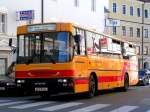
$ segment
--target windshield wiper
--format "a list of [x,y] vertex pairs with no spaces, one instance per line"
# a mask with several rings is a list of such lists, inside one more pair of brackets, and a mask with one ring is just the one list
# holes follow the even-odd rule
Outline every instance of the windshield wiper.
[[[33,62],[33,58],[34,59],[36,55],[34,53],[26,62],[27,66],[28,65]],[[56,63],[52,56],[50,55],[48,55],[49,60],[54,64],[56,64]],[[43,56],[41,57],[45,58],[47,57]],[[42,61],[41,60],[41,62],[42,62]]]
[[26,62],[27,66],[28,65],[33,62],[33,59],[35,55],[32,55],[31,58],[29,58]]
[[53,59],[52,55],[45,55],[47,54],[44,50],[44,56],[42,57],[50,59],[50,61],[54,64],[56,64],[55,60]]
[[54,64],[56,64],[55,60],[53,59],[51,55],[49,55],[50,61]]

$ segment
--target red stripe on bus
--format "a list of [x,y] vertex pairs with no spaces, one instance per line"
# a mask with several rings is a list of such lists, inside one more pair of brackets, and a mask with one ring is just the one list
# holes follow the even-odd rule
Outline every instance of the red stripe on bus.
[[[99,76],[98,79],[98,83],[112,82],[123,81],[124,79],[124,75],[120,76]],[[80,78],[82,79],[75,79],[75,84],[88,84],[89,82],[89,78],[82,78],[84,79]]]
[[63,77],[70,77],[75,75],[75,71],[73,70],[32,70],[30,71],[16,71],[16,78],[45,78],[58,77],[56,76]]
[[83,78],[79,79],[75,79],[75,84],[88,84],[89,82],[89,78]]
[[98,82],[100,83],[109,82],[113,82],[120,81],[124,80],[124,76],[101,76],[99,77],[98,78]]

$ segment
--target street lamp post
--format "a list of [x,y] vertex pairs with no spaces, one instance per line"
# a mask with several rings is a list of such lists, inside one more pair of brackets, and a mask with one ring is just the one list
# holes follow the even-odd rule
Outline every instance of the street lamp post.
[[144,61],[143,57],[144,53],[144,11],[145,3],[150,3],[150,0],[136,0],[142,2],[143,2],[142,5],[142,41],[141,39],[142,43],[142,54],[141,52],[142,56],[142,68],[144,68]]
[[44,23],[44,0],[41,0],[41,23]]

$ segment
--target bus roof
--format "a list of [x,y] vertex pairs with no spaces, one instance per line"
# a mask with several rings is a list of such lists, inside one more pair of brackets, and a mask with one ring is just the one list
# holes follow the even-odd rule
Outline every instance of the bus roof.
[[74,24],[68,23],[56,23],[52,22],[54,23],[50,23],[38,24],[34,24],[28,25],[18,26],[17,29],[17,35],[26,34],[33,33],[48,32],[65,31],[72,32],[73,31],[73,27],[71,26]]
[[32,33],[47,32],[60,31],[64,31],[73,32],[73,27],[74,27],[85,30],[91,32],[102,35],[102,36],[113,39],[120,42],[128,43],[128,44],[136,46],[137,45],[131,42],[129,42],[120,38],[118,38],[114,36],[107,35],[103,33],[101,33],[91,28],[86,28],[88,27],[78,25],[73,23],[67,22],[49,22],[51,23],[47,23],[41,24],[42,23],[36,24],[26,25],[18,26],[17,29],[17,35]]

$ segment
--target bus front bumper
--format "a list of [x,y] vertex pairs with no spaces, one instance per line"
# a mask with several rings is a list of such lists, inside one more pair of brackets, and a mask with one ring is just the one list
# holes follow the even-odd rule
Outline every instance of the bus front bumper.
[[71,92],[71,94],[74,93],[74,83],[73,79],[69,78],[54,78],[52,79],[16,79],[17,87],[23,90],[23,91],[35,93],[39,94],[45,92],[47,92],[51,94],[58,94],[62,93],[63,95],[63,93],[67,94],[66,93],[70,94]]

